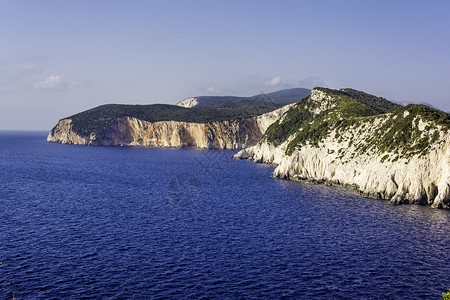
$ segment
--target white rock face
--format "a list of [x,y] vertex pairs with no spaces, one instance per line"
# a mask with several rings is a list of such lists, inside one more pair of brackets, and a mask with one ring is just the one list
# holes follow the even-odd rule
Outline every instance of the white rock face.
[[47,138],[47,142],[56,142],[66,144],[79,144],[81,145],[88,144],[90,140],[90,137],[83,137],[74,132],[72,128],[72,119],[62,119],[58,123],[49,134]]
[[204,123],[196,123],[172,121],[148,122],[133,118],[127,117],[116,119],[111,122],[97,134],[92,134],[88,137],[79,136],[72,128],[72,120],[68,119],[60,120],[53,130],[48,134],[47,141],[68,144],[93,145],[113,145],[136,146],[165,147],[186,147],[232,149],[238,149],[255,145],[269,126],[276,120],[278,120],[291,106],[291,104],[257,117],[233,120]]
[[315,89],[311,91],[310,98],[310,99],[317,104],[319,105],[313,109],[310,111],[316,115],[320,113],[325,110],[328,110],[336,106],[336,101],[334,101],[333,97],[320,90]]
[[187,108],[191,108],[197,106],[199,103],[197,98],[193,97],[189,98],[188,98],[176,104],[178,106]]
[[282,118],[282,116],[296,103],[292,103],[284,106],[271,112],[266,113],[262,115],[256,117],[257,123],[261,132],[264,133],[271,124],[278,120]]
[[244,149],[235,155],[235,158],[248,159],[257,162],[276,165],[274,172],[274,177],[285,179],[301,180],[342,185],[357,189],[365,196],[390,200],[394,204],[410,203],[419,204],[430,204],[436,208],[450,208],[450,133],[440,135],[439,142],[435,144],[427,155],[421,157],[416,155],[409,158],[395,159],[393,154],[388,154],[389,158],[381,159],[387,154],[367,153],[358,153],[354,145],[362,141],[366,134],[373,134],[368,128],[368,133],[358,136],[357,129],[346,134],[355,137],[351,146],[347,140],[338,142],[332,134],[316,147],[308,145],[297,149],[289,156],[285,152],[288,141],[276,147],[266,142]]

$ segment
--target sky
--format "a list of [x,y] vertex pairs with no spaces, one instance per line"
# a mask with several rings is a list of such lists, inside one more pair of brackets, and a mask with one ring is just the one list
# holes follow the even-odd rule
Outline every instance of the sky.
[[450,1],[409,1],[289,0],[270,1],[258,0],[188,1],[166,0],[162,1],[112,0],[82,1],[48,0],[32,1],[0,0],[0,130],[50,130],[60,119],[99,105],[110,103],[146,104],[161,103],[174,104],[188,97],[204,95],[228,95],[247,96],[294,87],[312,88],[318,86],[333,88],[352,88],[397,101],[427,102],[445,111],[450,111]]

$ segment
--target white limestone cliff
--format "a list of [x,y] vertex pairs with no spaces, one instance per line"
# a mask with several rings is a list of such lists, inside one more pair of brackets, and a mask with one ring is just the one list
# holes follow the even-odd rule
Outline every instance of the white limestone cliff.
[[430,204],[434,207],[444,208],[450,208],[450,135],[447,134],[436,147],[426,156],[415,156],[408,159],[399,159],[395,161],[381,161],[382,157],[378,155],[368,154],[362,154],[349,158],[355,149],[347,149],[348,154],[341,159],[338,158],[338,149],[342,149],[342,145],[332,139],[328,139],[318,147],[306,146],[295,150],[290,156],[285,154],[286,143],[277,147],[267,143],[262,143],[242,150],[236,154],[235,158],[252,160],[253,162],[272,164],[277,166],[274,172],[274,177],[283,179],[302,180],[348,186],[356,189],[365,196],[383,199],[388,199],[394,204],[410,203],[419,204]]
[[[356,124],[347,129],[344,134],[333,131],[317,145],[306,144],[295,148],[290,156],[286,152],[289,143],[294,138],[295,134],[278,146],[263,139],[258,144],[240,151],[234,157],[240,159],[246,159],[256,162],[276,165],[274,172],[274,177],[282,179],[301,180],[319,183],[342,185],[356,189],[364,196],[390,200],[392,204],[410,203],[415,204],[428,204],[436,208],[450,208],[450,131],[436,131],[440,134],[436,142],[431,145],[426,154],[417,154],[407,157],[399,157],[398,153],[381,152],[371,149],[362,152],[358,145],[365,145],[371,136],[376,136],[378,126],[390,118],[397,118],[391,114],[384,114],[372,119],[366,124]],[[313,107],[313,113],[319,113],[324,110],[327,105],[332,105],[333,101],[320,91],[313,91],[311,95],[312,101],[319,100],[321,105]],[[420,119],[413,123],[425,134],[433,135],[434,131],[426,130],[428,122]],[[404,112],[403,117],[407,117],[409,113]]]
[[197,106],[199,103],[198,99],[194,97],[192,97],[181,101],[175,105],[182,107],[189,108],[191,108]]
[[92,137],[88,136],[82,136],[76,133],[73,129],[72,119],[61,119],[58,123],[52,130],[49,134],[47,138],[47,142],[56,142],[64,144],[69,144],[84,145],[89,143]]
[[265,131],[274,121],[279,119],[293,104],[289,104],[274,111],[255,117],[241,119],[203,123],[172,121],[149,122],[130,117],[125,117],[114,120],[96,134],[92,133],[88,136],[82,136],[73,130],[71,119],[61,119],[47,137],[47,141],[68,144],[91,145],[111,145],[134,146],[167,147],[186,147],[232,149],[238,149],[255,145]]

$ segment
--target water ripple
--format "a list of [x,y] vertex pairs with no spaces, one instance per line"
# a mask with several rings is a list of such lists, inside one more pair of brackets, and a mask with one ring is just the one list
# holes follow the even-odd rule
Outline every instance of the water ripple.
[[[129,298],[144,299],[190,298],[207,299],[213,298],[374,299],[420,299],[437,298],[450,287],[449,267],[450,255],[450,213],[418,206],[391,206],[384,201],[362,198],[347,189],[276,180],[270,177],[273,168],[230,159],[232,151],[217,151],[215,156],[205,156],[206,151],[109,147],[75,147],[45,143],[44,135],[0,135],[0,262],[0,278],[9,276],[1,286],[0,298],[10,298],[15,293],[19,299],[55,298],[60,299],[100,298],[105,299]],[[173,197],[187,197],[193,184],[192,176],[198,179],[200,192],[189,202],[169,201],[167,190],[175,187],[168,183],[177,175],[175,189],[168,193]],[[202,159],[217,159],[216,163],[198,164]],[[213,170],[205,169],[205,165],[220,166]]]

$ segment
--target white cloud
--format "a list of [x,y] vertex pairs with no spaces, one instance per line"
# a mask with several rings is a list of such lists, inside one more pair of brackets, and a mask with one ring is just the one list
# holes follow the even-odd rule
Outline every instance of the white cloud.
[[37,89],[56,90],[71,90],[80,87],[83,83],[80,81],[71,81],[73,82],[64,81],[62,76],[57,75],[53,75],[41,81],[33,83],[33,87]]
[[207,91],[211,93],[217,93],[220,91],[216,88],[211,86],[212,87],[207,88]]
[[[209,88],[199,88],[197,94],[201,95],[207,91],[211,93],[211,95],[224,95],[247,96],[257,95],[261,93],[268,93],[280,90],[294,88],[302,88],[311,89],[318,86],[327,87],[334,87],[330,83],[319,77],[308,77],[300,79],[285,78],[280,76],[272,77],[261,76],[261,75],[250,74],[240,77],[233,81],[226,82],[222,82],[219,90],[213,86]],[[279,80],[278,84],[275,85],[270,85],[271,81],[274,84]]]
[[280,84],[281,80],[281,77],[277,76],[269,80],[265,81],[265,84],[269,86],[275,86],[279,84]]
[[58,75],[53,75],[41,81],[34,83],[33,86],[34,88],[43,89],[61,89],[63,88],[62,81],[62,77]]

